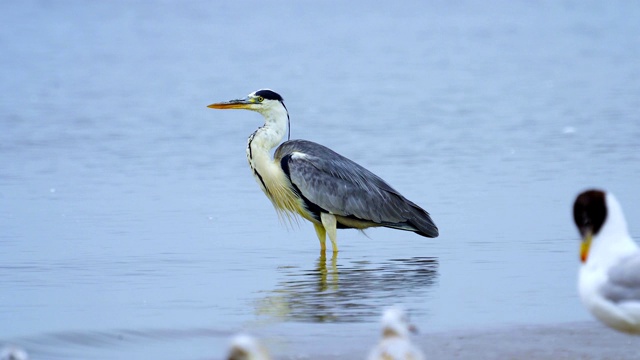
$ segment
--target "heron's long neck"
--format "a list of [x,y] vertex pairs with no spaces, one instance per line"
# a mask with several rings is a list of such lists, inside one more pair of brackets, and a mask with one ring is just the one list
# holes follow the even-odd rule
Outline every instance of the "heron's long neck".
[[279,166],[276,167],[271,158],[270,151],[283,141],[288,129],[288,115],[285,107],[281,106],[275,109],[271,109],[268,113],[262,113],[265,118],[265,124],[254,132],[248,139],[247,153],[247,157],[252,170],[264,189],[267,189],[265,182],[275,175],[278,170],[282,171]]
[[265,120],[265,124],[254,132],[249,138],[248,149],[252,154],[247,154],[256,156],[260,153],[266,153],[268,155],[271,149],[272,149],[281,143],[287,132],[289,119],[286,109],[283,105],[271,109],[267,112],[263,113]]

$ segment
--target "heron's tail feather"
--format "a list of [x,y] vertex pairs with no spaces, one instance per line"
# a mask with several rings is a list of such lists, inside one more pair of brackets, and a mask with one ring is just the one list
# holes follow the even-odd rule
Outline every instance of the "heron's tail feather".
[[416,205],[411,207],[411,217],[403,222],[383,222],[381,226],[402,230],[415,232],[419,235],[431,238],[439,237],[439,230],[431,218],[428,212]]

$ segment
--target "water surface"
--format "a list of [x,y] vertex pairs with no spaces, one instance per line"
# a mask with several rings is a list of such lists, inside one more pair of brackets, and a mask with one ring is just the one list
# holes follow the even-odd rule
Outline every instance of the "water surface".
[[[0,248],[0,341],[23,344],[35,359],[185,358],[220,358],[230,334],[248,330],[266,339],[276,354],[337,354],[364,349],[377,337],[377,317],[383,306],[404,303],[423,332],[433,332],[524,324],[558,324],[592,319],[580,304],[575,291],[578,237],[569,212],[574,196],[586,187],[598,186],[614,191],[624,206],[632,234],[638,239],[640,156],[640,121],[637,108],[640,91],[640,8],[633,2],[429,2],[272,2],[268,4],[191,2],[4,1],[0,6],[0,75]],[[266,86],[283,94],[292,119],[292,137],[317,141],[364,165],[431,213],[442,234],[437,240],[387,229],[339,232],[340,255],[322,256],[311,224],[283,225],[250,174],[245,157],[246,138],[263,121],[257,113],[211,111],[205,105],[242,96]]]

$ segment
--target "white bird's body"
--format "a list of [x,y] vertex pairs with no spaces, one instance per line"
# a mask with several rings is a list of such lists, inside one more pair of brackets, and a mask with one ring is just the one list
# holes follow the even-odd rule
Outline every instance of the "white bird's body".
[[640,334],[640,249],[630,236],[621,206],[612,194],[596,190],[581,193],[574,206],[574,214],[578,228],[583,236],[582,264],[580,268],[578,288],[581,300],[587,309],[599,320],[610,327],[623,332]]
[[0,352],[0,360],[27,360],[30,358],[29,357],[26,351],[16,346],[11,345],[4,348]]
[[386,338],[381,341],[371,353],[368,358],[368,360],[422,360],[424,357],[419,349],[416,348],[408,339],[395,337],[393,338]]
[[412,343],[409,337],[411,332],[416,330],[408,321],[407,315],[403,309],[397,307],[393,307],[386,310],[383,314],[382,321],[382,337],[379,343],[369,354],[368,360],[423,360],[425,355]]

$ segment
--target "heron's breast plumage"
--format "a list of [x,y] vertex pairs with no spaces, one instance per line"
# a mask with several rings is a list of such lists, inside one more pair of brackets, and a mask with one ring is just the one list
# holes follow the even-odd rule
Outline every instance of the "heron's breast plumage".
[[289,179],[280,166],[278,158],[274,161],[269,154],[252,142],[254,135],[249,138],[247,150],[247,158],[253,174],[264,193],[269,198],[281,219],[286,217],[289,222],[297,221],[296,214],[312,222],[318,222],[306,208],[302,199],[296,195],[294,188]]

